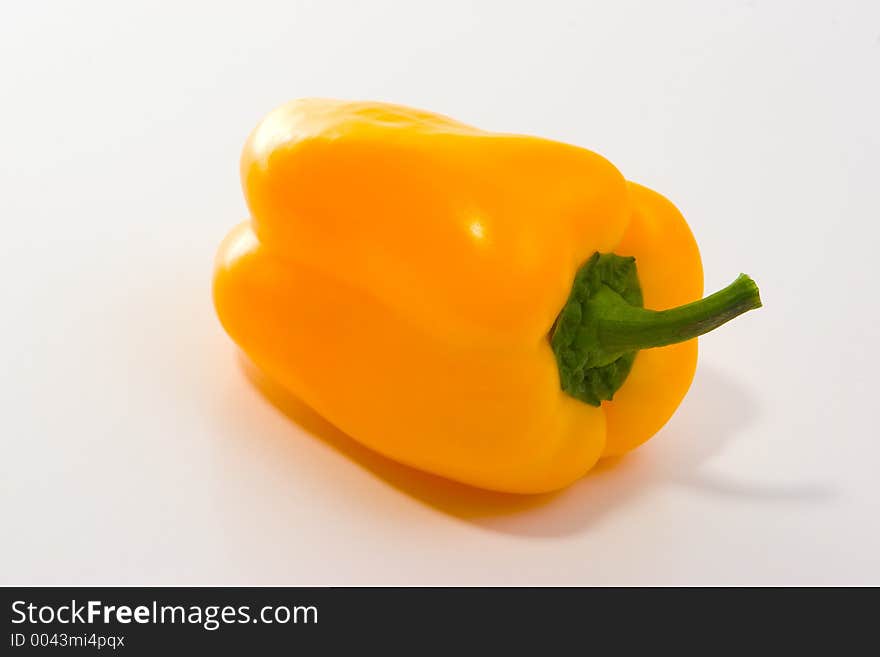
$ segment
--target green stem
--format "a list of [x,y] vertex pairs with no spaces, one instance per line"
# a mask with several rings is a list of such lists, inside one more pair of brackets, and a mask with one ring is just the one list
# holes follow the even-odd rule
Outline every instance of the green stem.
[[602,286],[590,300],[587,305],[596,321],[597,338],[602,351],[608,354],[618,354],[682,342],[707,333],[747,311],[761,307],[761,302],[757,286],[753,280],[742,273],[733,283],[721,290],[700,300],[668,310],[653,311],[631,305],[607,286]]
[[569,297],[553,325],[549,337],[559,370],[561,389],[573,397],[595,407],[611,399],[628,377],[639,351],[686,341],[708,332],[749,310],[762,307],[757,285],[747,275],[741,275],[728,287],[699,301],[668,310],[656,311],[644,309],[643,296],[634,258],[595,252],[577,271]]

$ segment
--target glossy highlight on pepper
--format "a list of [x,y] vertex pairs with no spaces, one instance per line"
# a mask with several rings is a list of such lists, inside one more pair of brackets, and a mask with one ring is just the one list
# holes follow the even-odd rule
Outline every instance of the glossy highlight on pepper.
[[356,440],[397,461],[471,485],[504,492],[535,493],[559,489],[582,477],[601,457],[622,454],[647,440],[665,424],[683,398],[695,373],[698,335],[760,304],[757,289],[747,276],[702,301],[702,268],[698,248],[684,218],[665,197],[625,179],[606,159],[585,149],[534,137],[486,132],[430,112],[382,103],[303,98],[272,111],[250,135],[241,158],[241,177],[251,218],[233,229],[220,246],[214,274],[214,302],[224,329],[266,375]]

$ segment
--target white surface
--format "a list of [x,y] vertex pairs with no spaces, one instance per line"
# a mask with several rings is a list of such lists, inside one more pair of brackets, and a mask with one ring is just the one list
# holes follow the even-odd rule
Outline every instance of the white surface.
[[[880,5],[876,2],[397,2],[286,2],[273,3],[4,3],[0,13],[0,253],[2,420],[0,583],[420,584],[687,584],[880,583],[880,434],[876,412],[880,363],[877,250],[880,243]],[[667,194],[685,212],[700,243],[710,291],[746,270],[760,283],[766,307],[705,338],[696,383],[676,416],[654,440],[615,467],[602,470],[551,499],[514,501],[431,480],[359,449],[313,420],[304,421],[320,439],[288,420],[250,385],[212,311],[209,292],[213,253],[224,233],[245,215],[236,166],[245,135],[265,112],[289,98],[310,95],[379,99],[431,108],[483,127],[539,134],[587,146],[611,159],[629,177]]]

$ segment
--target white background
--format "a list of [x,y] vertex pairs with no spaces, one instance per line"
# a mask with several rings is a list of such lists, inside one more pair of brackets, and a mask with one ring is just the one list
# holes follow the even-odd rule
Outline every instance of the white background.
[[[880,490],[878,253],[880,228],[880,3],[864,2],[331,2],[5,2],[0,10],[0,432],[2,437],[0,583],[224,584],[880,584]],[[298,426],[256,391],[214,315],[210,298],[212,259],[221,237],[246,215],[238,180],[238,155],[247,133],[265,112],[289,98],[310,95],[386,100],[429,108],[489,129],[533,133],[586,146],[607,156],[624,174],[669,196],[687,216],[701,246],[709,292],[747,271],[760,283],[765,306],[704,339],[695,385],[673,420],[646,447],[553,497],[506,498],[439,481],[377,457],[302,411]]]

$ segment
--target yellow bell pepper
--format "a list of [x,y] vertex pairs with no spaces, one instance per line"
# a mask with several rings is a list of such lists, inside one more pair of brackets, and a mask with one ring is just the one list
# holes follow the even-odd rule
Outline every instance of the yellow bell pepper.
[[241,158],[241,176],[251,218],[230,231],[215,260],[214,301],[224,328],[261,370],[352,437],[388,457],[435,474],[496,491],[535,493],[561,488],[580,478],[602,457],[622,454],[650,438],[672,415],[691,383],[697,361],[696,337],[760,303],[757,288],[747,276],[702,301],[701,257],[691,232],[678,210],[660,194],[625,180],[611,163],[589,150],[534,137],[486,132],[430,112],[381,103],[309,99],[293,101],[271,112],[250,135]]

